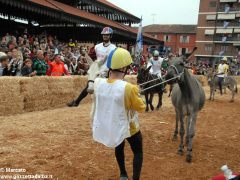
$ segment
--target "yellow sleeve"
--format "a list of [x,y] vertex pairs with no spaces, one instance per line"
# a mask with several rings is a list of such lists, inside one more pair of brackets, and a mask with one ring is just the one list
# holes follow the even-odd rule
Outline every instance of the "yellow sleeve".
[[135,85],[133,85],[129,83],[128,82],[125,88],[125,105],[126,109],[130,110],[134,110],[139,112],[143,112],[144,111],[146,106],[144,102],[143,103],[143,99],[140,96],[138,87]]

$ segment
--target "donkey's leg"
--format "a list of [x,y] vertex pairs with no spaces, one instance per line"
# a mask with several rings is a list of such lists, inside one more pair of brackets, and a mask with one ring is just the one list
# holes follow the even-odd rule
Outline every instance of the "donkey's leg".
[[187,162],[191,162],[192,160],[192,148],[193,138],[195,134],[195,128],[197,117],[197,112],[193,112],[195,113],[191,113],[190,117],[189,121],[190,119],[189,134],[189,141],[187,149],[187,153],[186,160]]
[[228,88],[230,90],[232,94],[232,98],[231,98],[230,102],[234,102],[235,91],[234,86],[235,85],[229,85]]
[[177,140],[178,130],[179,116],[179,115],[176,109],[175,108],[176,116],[176,122],[174,134],[172,140],[175,141]]
[[150,94],[150,98],[149,102],[151,110],[153,111],[154,109],[154,107],[152,103],[153,103],[153,101],[154,93],[152,91]]
[[146,107],[145,111],[148,112],[149,110],[149,106],[148,108],[149,102],[148,97],[148,93],[145,92],[144,95],[145,95]]
[[183,112],[179,112],[180,126],[180,135],[181,139],[179,147],[178,152],[179,155],[183,155],[183,151],[184,145],[183,146],[184,140],[183,142],[185,132],[184,125],[184,117]]
[[159,110],[159,109],[162,105],[162,99],[163,93],[161,92],[158,93],[159,100],[158,101],[157,110]]
[[214,101],[214,100],[215,96],[214,98],[215,94],[216,87],[213,87],[212,94],[212,101]]
[[186,137],[185,142],[187,146],[189,143],[189,135],[190,121],[190,116],[188,115],[186,119],[187,123],[186,121]]
[[210,95],[209,100],[211,100],[212,99],[213,89],[214,88],[210,87]]

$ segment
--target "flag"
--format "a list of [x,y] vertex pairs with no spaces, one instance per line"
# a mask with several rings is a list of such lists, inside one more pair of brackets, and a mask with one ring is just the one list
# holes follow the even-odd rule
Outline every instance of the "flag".
[[135,53],[135,62],[136,64],[140,64],[141,58],[142,57],[143,45],[142,30],[142,18],[141,18],[139,26],[138,31],[136,42]]
[[230,7],[229,6],[225,6],[225,10],[224,11],[225,13],[229,13],[230,9]]
[[227,28],[229,24],[229,22],[228,21],[224,21],[224,28]]
[[227,36],[223,36],[222,38],[222,42],[226,42],[227,40]]

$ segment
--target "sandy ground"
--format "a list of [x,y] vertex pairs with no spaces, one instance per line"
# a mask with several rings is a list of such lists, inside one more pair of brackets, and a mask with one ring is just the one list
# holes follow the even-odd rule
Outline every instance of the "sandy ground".
[[[1,126],[0,141],[0,168],[24,168],[28,172],[16,174],[49,174],[53,175],[53,179],[66,180],[113,180],[117,179],[119,174],[114,154],[114,150],[107,148],[100,144],[96,143],[92,140],[89,113],[91,104],[82,104],[76,108],[63,108],[39,112],[35,112],[12,116],[0,117]],[[163,106],[160,110],[147,113],[142,113],[140,116],[144,145],[144,160],[141,179],[145,180],[180,179],[178,180],[191,179],[211,179],[212,176],[220,173],[220,167],[226,163],[233,171],[240,172],[240,99],[238,94],[234,103],[229,103],[230,95],[229,90],[226,95],[220,96],[217,92],[215,101],[213,102],[207,100],[204,109],[200,112],[197,122],[196,135],[194,139],[193,152],[193,162],[190,164],[185,162],[185,156],[179,156],[177,152],[179,141],[173,142],[171,139],[174,129],[175,123],[175,114],[169,98],[165,94],[163,102]],[[126,163],[129,175],[132,174],[132,154],[127,142],[126,145]],[[0,175],[13,174],[15,173],[0,172]],[[207,90],[207,98],[210,92]]]

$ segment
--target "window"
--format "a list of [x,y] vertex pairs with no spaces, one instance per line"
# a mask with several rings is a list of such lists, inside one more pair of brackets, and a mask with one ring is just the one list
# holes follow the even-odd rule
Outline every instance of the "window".
[[171,40],[171,36],[169,35],[164,35],[164,41],[166,42],[170,42]]
[[210,1],[209,6],[209,7],[213,8],[216,7],[217,3],[216,1]]
[[180,43],[189,43],[189,36],[180,36]]
[[205,47],[205,51],[207,52],[211,52],[212,50],[212,44],[206,44]]
[[222,46],[221,47],[221,51],[222,51],[226,52],[228,50],[228,46],[226,45]]

